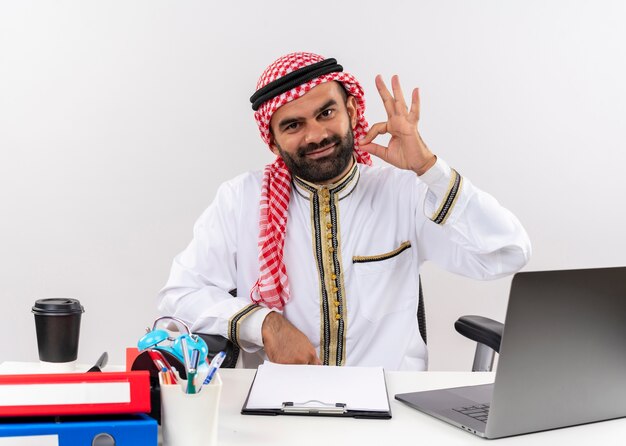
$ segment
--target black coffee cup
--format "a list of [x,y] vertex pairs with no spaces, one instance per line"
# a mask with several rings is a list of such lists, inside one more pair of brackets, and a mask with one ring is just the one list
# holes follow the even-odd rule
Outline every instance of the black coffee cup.
[[77,360],[81,316],[84,310],[79,301],[75,299],[61,298],[38,299],[32,309],[35,319],[39,359],[45,362],[60,363],[71,362]]

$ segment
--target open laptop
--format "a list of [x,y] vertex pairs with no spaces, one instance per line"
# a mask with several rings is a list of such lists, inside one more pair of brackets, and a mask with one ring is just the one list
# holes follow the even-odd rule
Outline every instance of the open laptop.
[[626,267],[611,268],[517,273],[513,278],[495,380],[493,384],[399,394],[394,397],[421,411],[485,438],[497,438],[617,418],[626,416]]

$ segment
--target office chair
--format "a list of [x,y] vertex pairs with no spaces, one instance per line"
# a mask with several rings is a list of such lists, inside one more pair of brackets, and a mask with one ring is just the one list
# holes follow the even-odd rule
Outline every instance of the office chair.
[[[477,343],[473,364],[472,371],[492,371],[495,354],[499,350],[502,336],[503,324],[485,317],[472,315],[467,315],[459,318],[455,323],[455,329],[462,335]],[[196,333],[204,339],[208,346],[210,360],[218,351],[224,351],[227,355],[221,367],[234,368],[240,353],[240,349],[228,339],[221,336],[202,333]],[[425,344],[427,341],[425,311],[421,281],[420,277],[419,288],[419,294],[417,314],[417,320],[420,333]],[[234,289],[229,292],[234,298],[238,290]]]
[[499,352],[504,324],[485,317],[473,315],[467,315],[459,318],[455,323],[455,328],[457,332],[469,339],[477,342],[473,363],[472,371],[492,371],[495,354]]

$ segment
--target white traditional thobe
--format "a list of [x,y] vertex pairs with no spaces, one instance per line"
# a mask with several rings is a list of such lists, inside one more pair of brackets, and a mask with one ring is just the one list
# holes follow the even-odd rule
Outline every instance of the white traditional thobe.
[[[416,321],[420,265],[429,259],[450,272],[478,279],[498,278],[517,271],[528,262],[531,248],[527,234],[515,216],[503,207],[490,195],[478,189],[440,160],[420,178],[410,171],[393,168],[358,165],[334,185],[313,185],[294,178],[290,198],[284,255],[290,290],[290,298],[282,314],[309,338],[324,364],[339,365],[381,366],[389,370],[424,370],[427,366],[427,351]],[[164,314],[176,316],[188,322],[195,332],[218,334],[229,338],[242,348],[239,366],[254,367],[265,358],[261,333],[263,319],[270,310],[251,301],[250,292],[259,275],[258,247],[259,213],[262,172],[243,174],[221,185],[213,202],[195,224],[193,241],[174,260],[168,282],[159,295],[159,310]],[[234,298],[228,292],[235,289],[238,297]]]

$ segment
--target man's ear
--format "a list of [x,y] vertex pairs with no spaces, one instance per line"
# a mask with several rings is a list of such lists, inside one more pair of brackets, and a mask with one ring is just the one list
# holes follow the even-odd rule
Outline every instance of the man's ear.
[[276,144],[275,141],[273,134],[270,134],[270,139],[269,146],[272,152],[277,156],[281,155]]
[[351,123],[351,128],[353,129],[356,127],[358,118],[357,113],[357,105],[356,98],[353,96],[348,96],[347,100],[346,101],[346,105],[347,111],[349,115]]

